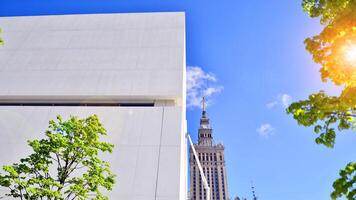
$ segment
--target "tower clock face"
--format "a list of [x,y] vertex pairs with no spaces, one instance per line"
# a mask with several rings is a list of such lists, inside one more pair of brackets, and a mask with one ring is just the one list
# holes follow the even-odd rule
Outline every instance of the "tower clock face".
[[209,128],[207,124],[203,124],[202,127],[203,128],[207,129],[208,128]]

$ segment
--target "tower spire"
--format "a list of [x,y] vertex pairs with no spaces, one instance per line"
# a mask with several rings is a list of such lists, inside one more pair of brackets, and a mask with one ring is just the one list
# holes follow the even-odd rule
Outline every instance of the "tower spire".
[[253,182],[250,184],[252,184],[251,189],[252,187],[253,200],[258,200],[258,199],[255,193],[255,188],[253,184]]
[[199,144],[201,145],[208,146],[212,146],[213,144],[212,132],[212,128],[210,126],[209,118],[207,117],[206,110],[206,101],[205,97],[203,97],[201,102],[202,104],[201,109],[202,107],[202,116],[200,120],[199,135],[198,133]]
[[202,117],[206,118],[206,100],[204,95],[201,102],[202,104]]

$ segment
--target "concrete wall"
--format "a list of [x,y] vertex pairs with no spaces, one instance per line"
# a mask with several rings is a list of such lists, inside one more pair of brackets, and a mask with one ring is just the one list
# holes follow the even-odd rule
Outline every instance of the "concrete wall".
[[[96,113],[109,133],[106,139],[116,145],[113,154],[103,157],[111,163],[113,171],[117,174],[117,182],[113,191],[109,193],[110,199],[165,200],[185,199],[187,185],[187,158],[185,134],[186,130],[185,105],[185,30],[184,13],[146,13],[144,14],[107,14],[23,17],[6,17],[0,19],[4,34],[5,46],[0,49],[0,165],[15,163],[30,152],[25,140],[43,137],[49,121],[59,115],[66,117],[73,115],[85,117]],[[87,102],[90,101],[98,103],[115,102],[156,102],[154,107],[101,107],[53,106],[4,106],[5,103],[38,102],[42,103],[55,102]]]
[[96,96],[111,98],[144,98],[167,99],[181,97],[183,89],[183,68],[185,64],[185,24],[184,13],[147,13],[143,14],[104,14],[20,17],[0,17],[1,27],[3,31],[2,35],[6,45],[0,48],[0,96],[7,95],[32,97],[37,95],[44,96],[85,96],[89,97]]

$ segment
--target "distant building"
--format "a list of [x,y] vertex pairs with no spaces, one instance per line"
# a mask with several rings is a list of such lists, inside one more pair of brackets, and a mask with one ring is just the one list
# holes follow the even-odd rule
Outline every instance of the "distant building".
[[[207,116],[205,106],[205,99],[203,99],[202,114],[200,121],[200,126],[198,132],[198,144],[194,145],[201,164],[206,178],[211,189],[211,200],[228,200],[228,190],[226,168],[225,164],[224,151],[224,146],[221,144],[214,144],[212,132],[213,130],[209,123],[209,119]],[[190,200],[206,200],[206,194],[198,167],[197,163],[193,155],[192,149],[190,147]]]
[[[252,193],[253,197],[252,200],[258,200],[258,196],[257,198],[255,191],[255,188],[252,184],[251,190],[252,188]],[[237,196],[233,199],[236,200],[249,200],[246,198],[242,198]]]

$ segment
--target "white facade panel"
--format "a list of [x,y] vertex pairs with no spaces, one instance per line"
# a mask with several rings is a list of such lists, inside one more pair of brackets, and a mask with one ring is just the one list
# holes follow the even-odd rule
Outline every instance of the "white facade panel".
[[175,146],[162,146],[160,150],[160,160],[159,169],[160,173],[158,175],[157,189],[157,193],[156,197],[159,198],[174,198],[175,196],[179,196],[180,180],[180,176],[173,176],[170,174],[180,174],[180,167],[175,167],[179,166],[181,161],[179,157],[171,156],[172,155],[180,155],[180,150],[185,147]]
[[[118,97],[125,97],[129,95],[132,98],[148,95],[157,99],[166,99],[182,96],[183,84],[183,67],[185,63],[185,38],[184,13],[146,13],[142,14],[104,14],[82,15],[46,16],[16,17],[2,17],[0,20],[3,31],[2,36],[6,42],[4,46],[0,48],[0,86],[0,95],[28,96],[35,95],[47,96],[66,95],[76,95],[97,96],[109,94]],[[108,79],[110,84],[105,83]]]

